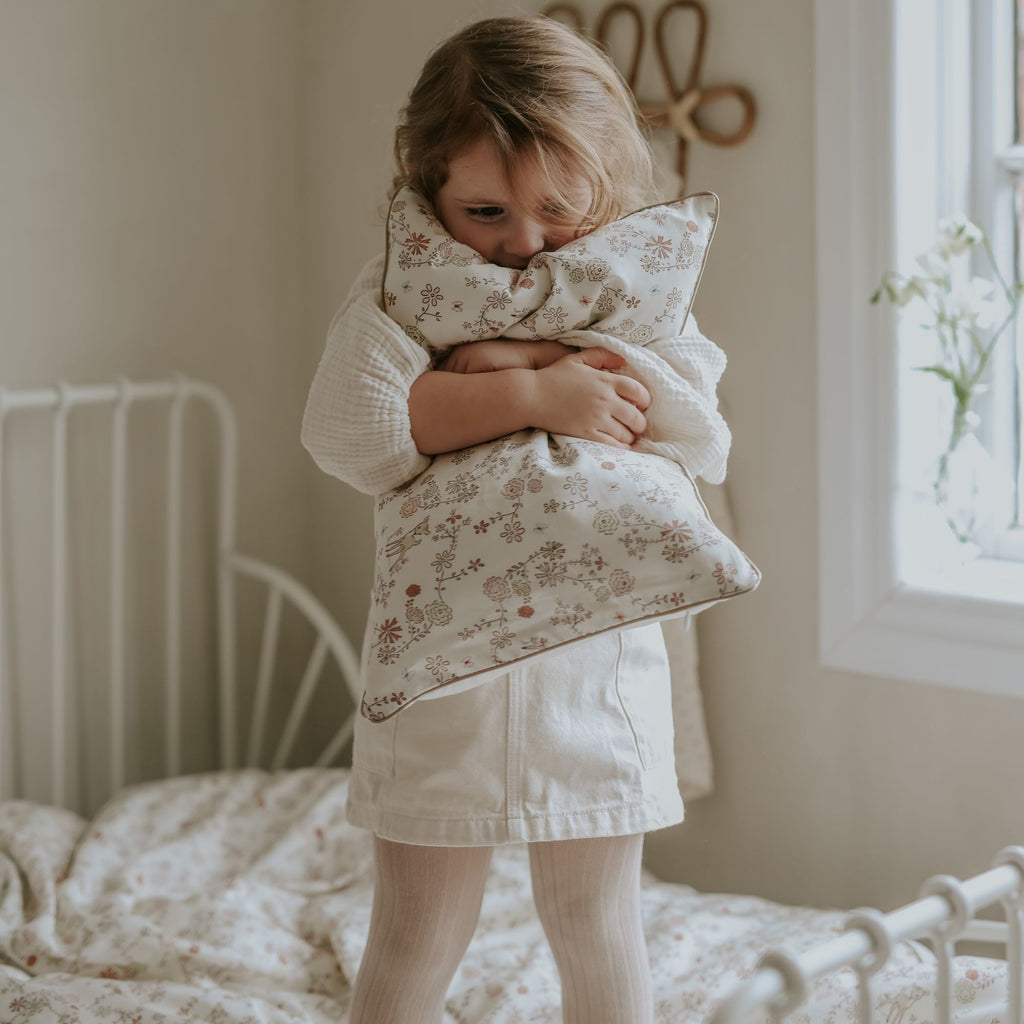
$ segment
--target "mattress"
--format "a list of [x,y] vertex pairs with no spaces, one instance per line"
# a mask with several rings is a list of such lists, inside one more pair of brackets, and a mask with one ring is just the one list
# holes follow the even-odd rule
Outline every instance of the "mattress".
[[[372,893],[372,838],[345,822],[346,769],[311,769],[276,773],[249,770],[184,777],[132,787],[115,798],[90,822],[69,812],[21,801],[0,804],[0,1020],[5,1024],[157,1024],[170,1021],[240,1024],[299,1022],[333,1024],[346,1018],[350,992],[368,930]],[[703,893],[644,874],[643,911],[652,964],[657,1022],[701,1021],[771,946],[801,951],[842,931],[843,911],[784,906],[750,896]],[[446,1023],[560,1022],[558,975],[532,905],[525,846],[496,848],[479,926],[448,994]],[[875,1019],[892,1024],[924,1024],[933,1019],[934,964],[926,946],[905,942],[874,982]],[[958,957],[955,964],[956,1008],[961,1020],[999,1021],[998,1004],[1006,998],[1005,964],[984,958]],[[796,1024],[831,1024],[856,1018],[856,978],[843,970],[818,983],[814,1002],[793,1015]]]

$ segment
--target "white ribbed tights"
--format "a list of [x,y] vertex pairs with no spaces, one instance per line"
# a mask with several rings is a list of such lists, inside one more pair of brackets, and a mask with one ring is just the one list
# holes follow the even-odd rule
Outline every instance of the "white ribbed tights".
[[[351,1024],[441,1024],[446,992],[476,927],[492,852],[490,847],[432,847],[401,844],[375,837],[376,886],[368,943],[354,987]],[[643,835],[529,844],[534,901],[561,977],[563,1024],[650,1024],[653,1015],[651,979],[640,913],[640,875]]]

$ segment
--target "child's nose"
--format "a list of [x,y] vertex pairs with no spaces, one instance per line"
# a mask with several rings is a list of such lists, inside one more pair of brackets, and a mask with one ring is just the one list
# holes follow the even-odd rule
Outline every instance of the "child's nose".
[[513,224],[505,241],[504,248],[512,256],[527,261],[546,247],[546,234],[543,224],[525,218]]

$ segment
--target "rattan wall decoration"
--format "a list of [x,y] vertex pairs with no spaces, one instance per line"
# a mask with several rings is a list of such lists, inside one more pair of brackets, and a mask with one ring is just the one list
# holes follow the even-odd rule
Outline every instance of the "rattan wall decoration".
[[[681,193],[685,192],[689,144],[700,142],[719,147],[736,147],[750,135],[756,119],[756,102],[749,89],[738,85],[721,85],[705,88],[700,83],[708,35],[708,15],[704,4],[696,0],[669,0],[653,16],[653,42],[655,54],[666,95],[660,102],[652,102],[636,97],[641,113],[652,127],[668,127],[678,135],[676,170],[680,178]],[[618,0],[601,9],[590,37],[609,53],[612,28],[616,21],[630,21],[632,48],[627,67],[619,70],[635,94],[647,33],[646,19],[638,6],[628,0]],[[694,40],[685,77],[678,78],[668,41],[670,19],[685,15],[687,11],[694,16]],[[717,131],[701,123],[701,109],[720,102],[739,103],[742,119],[739,127],[731,132]],[[575,3],[554,3],[543,9],[540,14],[565,22],[584,35],[588,34],[582,12]]]

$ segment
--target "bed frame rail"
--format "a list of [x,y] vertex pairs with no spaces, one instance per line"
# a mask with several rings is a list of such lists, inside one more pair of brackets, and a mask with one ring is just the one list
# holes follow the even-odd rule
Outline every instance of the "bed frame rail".
[[[956,943],[962,940],[1004,945],[1008,967],[1007,1023],[1024,1024],[1024,847],[1007,847],[997,857],[993,868],[964,882],[946,875],[932,877],[923,885],[920,899],[885,915],[871,908],[854,911],[846,918],[844,935],[797,955],[777,949],[763,955],[755,972],[713,1011],[708,1024],[744,1024],[767,1013],[776,1021],[784,1018],[808,1002],[813,981],[839,969],[850,968],[858,975],[858,1024],[871,1024],[873,1018],[872,977],[885,966],[896,944],[907,939],[929,939],[936,956],[936,1024],[952,1024],[953,990],[952,962]],[[976,920],[977,912],[1001,904],[1005,914],[1005,921]]]
[[[172,379],[144,382],[124,380],[93,386],[58,385],[32,390],[0,390],[0,799],[22,796],[17,755],[20,740],[11,716],[13,689],[8,631],[14,597],[10,586],[11,570],[5,544],[15,547],[4,519],[8,486],[5,442],[12,420],[22,412],[49,413],[52,418],[50,441],[50,509],[40,510],[48,521],[50,538],[49,622],[33,624],[48,633],[51,804],[73,808],[77,799],[69,790],[69,700],[73,679],[69,678],[69,639],[73,612],[69,607],[69,440],[76,409],[99,405],[110,409],[109,592],[106,596],[109,713],[110,719],[109,796],[126,785],[126,653],[130,639],[125,577],[131,552],[126,541],[126,520],[131,500],[129,446],[133,410],[146,402],[166,405],[166,525],[162,544],[163,606],[164,740],[166,776],[175,776],[182,771],[182,664],[185,639],[182,628],[184,558],[182,532],[186,414],[190,404],[203,403],[212,411],[216,434],[217,485],[214,499],[217,714],[219,767],[227,769],[239,766],[236,577],[243,576],[262,583],[269,593],[255,701],[245,764],[259,764],[282,604],[286,600],[315,630],[315,644],[271,766],[278,769],[286,763],[328,654],[333,658],[351,693],[358,678],[358,661],[348,641],[330,615],[303,586],[276,567],[235,552],[238,463],[238,433],[233,410],[224,393],[206,383],[177,376]],[[354,718],[348,716],[316,763],[325,765],[338,755],[351,736]]]

